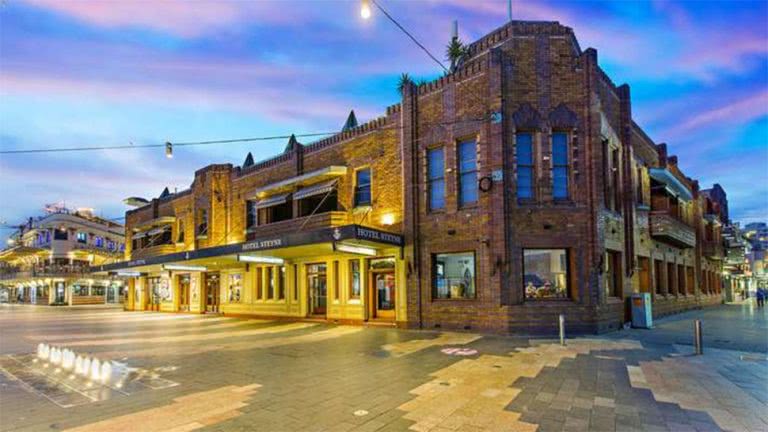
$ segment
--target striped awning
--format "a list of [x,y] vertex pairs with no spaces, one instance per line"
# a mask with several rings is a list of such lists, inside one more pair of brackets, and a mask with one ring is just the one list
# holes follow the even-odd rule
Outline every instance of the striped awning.
[[289,193],[284,193],[286,194],[281,194],[268,197],[258,201],[255,204],[255,209],[258,209],[270,207],[281,204],[285,203],[288,199]]
[[338,180],[331,180],[326,182],[325,182],[306,187],[301,189],[294,194],[294,200],[297,200],[316,195],[324,194],[329,192],[335,188]]

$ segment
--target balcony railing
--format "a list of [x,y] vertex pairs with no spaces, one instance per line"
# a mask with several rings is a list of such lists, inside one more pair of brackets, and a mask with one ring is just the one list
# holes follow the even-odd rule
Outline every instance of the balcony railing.
[[702,253],[704,256],[714,260],[723,260],[725,252],[722,242],[715,241],[709,240],[704,240],[702,243]]
[[691,248],[696,246],[696,237],[694,229],[688,225],[678,220],[665,211],[652,211],[649,217],[650,231],[652,236],[660,241],[665,242],[677,247],[686,248]]
[[75,265],[46,265],[43,266],[28,268],[8,267],[0,269],[0,280],[4,280],[19,279],[41,277],[41,278],[85,275],[89,273],[89,266]]
[[275,235],[280,235],[298,231],[303,226],[303,231],[346,225],[348,221],[347,213],[342,211],[330,211],[332,212],[321,213],[310,216],[301,217],[283,221],[253,227],[247,230],[247,239],[250,240],[264,236]]

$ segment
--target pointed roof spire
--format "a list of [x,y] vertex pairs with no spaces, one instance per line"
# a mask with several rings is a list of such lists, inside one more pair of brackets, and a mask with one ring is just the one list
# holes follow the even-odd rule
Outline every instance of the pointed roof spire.
[[358,126],[358,122],[356,118],[354,110],[351,110],[347,119],[342,129],[342,132],[347,131],[354,128]]
[[254,160],[251,152],[248,152],[242,167],[245,168],[247,168],[253,165],[254,165]]
[[167,197],[171,195],[170,191],[169,191],[168,187],[165,187],[161,194],[160,194],[159,198],[162,199]]
[[293,151],[299,146],[302,144],[298,142],[295,136],[295,134],[291,134],[291,135],[287,144],[285,148],[284,152],[288,152]]

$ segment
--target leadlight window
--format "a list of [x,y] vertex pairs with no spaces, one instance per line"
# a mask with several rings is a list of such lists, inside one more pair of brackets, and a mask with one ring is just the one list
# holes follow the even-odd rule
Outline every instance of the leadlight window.
[[533,182],[534,176],[533,141],[533,133],[518,133],[516,137],[517,178],[517,196],[521,199],[530,199],[534,198]]
[[444,209],[445,205],[445,188],[444,165],[444,148],[429,149],[427,153],[427,158],[429,209],[434,210]]
[[475,140],[459,142],[458,149],[459,190],[459,206],[464,206],[473,204],[478,201],[477,166],[477,150]]
[[461,253],[450,253],[434,254],[433,259],[433,298],[438,299],[472,299],[476,297],[475,271],[475,259],[474,252],[463,252]]
[[356,171],[354,202],[355,206],[368,206],[372,204],[371,189],[371,172],[370,168],[365,168]]
[[523,281],[526,299],[531,299],[568,298],[568,251],[564,249],[523,249]]
[[257,212],[255,207],[255,203],[252,201],[245,201],[246,211],[246,229],[254,227],[257,223]]
[[359,299],[361,292],[361,284],[360,263],[359,259],[349,260],[350,278],[350,286],[349,299]]
[[178,223],[177,232],[177,237],[176,242],[179,243],[184,243],[185,241],[184,223],[180,220]]
[[240,303],[242,298],[242,274],[237,273],[237,274],[229,274],[228,295],[228,301],[231,303]]
[[562,132],[557,132],[552,134],[552,149],[553,171],[553,198],[558,199],[567,199],[569,196],[569,185],[568,181],[569,173],[568,138],[567,134]]

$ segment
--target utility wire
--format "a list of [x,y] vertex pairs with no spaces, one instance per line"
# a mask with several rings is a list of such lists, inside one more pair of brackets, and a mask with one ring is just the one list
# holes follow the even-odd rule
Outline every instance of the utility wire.
[[448,68],[446,68],[440,60],[439,60],[422,44],[395,19],[375,0],[370,1],[391,21],[404,33],[417,45],[433,60],[446,72],[449,72]]

